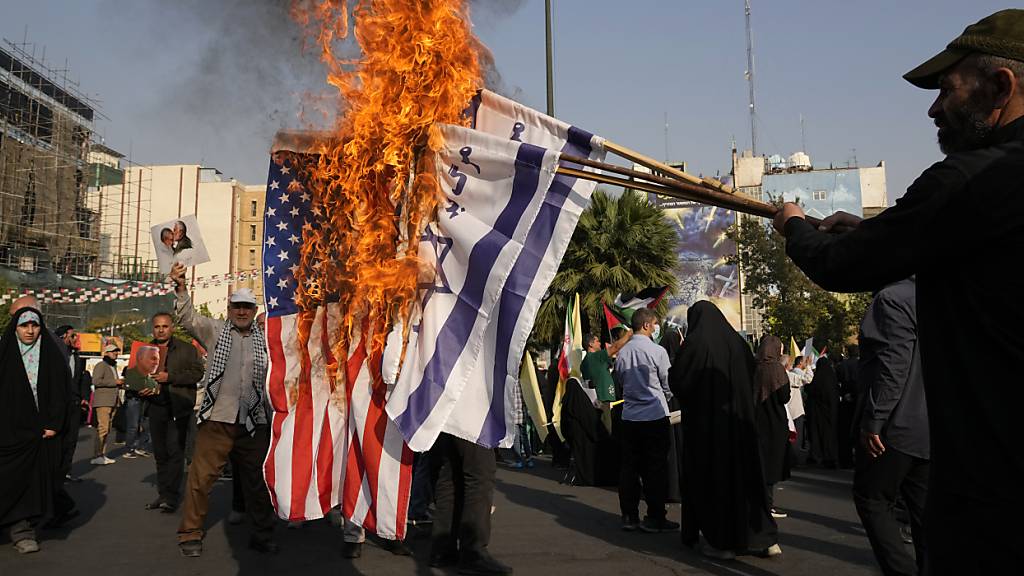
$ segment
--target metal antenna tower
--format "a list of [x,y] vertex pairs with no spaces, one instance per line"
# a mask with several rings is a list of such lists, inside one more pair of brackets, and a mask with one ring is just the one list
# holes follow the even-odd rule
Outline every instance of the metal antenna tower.
[[752,37],[750,0],[745,0],[746,37],[747,39],[747,70],[745,76],[748,82],[749,88],[749,106],[751,129],[751,149],[754,156],[758,155],[757,154],[756,123],[755,104],[754,62]]

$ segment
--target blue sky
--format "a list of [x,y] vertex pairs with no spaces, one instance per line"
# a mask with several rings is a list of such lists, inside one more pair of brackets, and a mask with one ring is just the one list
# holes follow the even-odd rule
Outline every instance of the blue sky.
[[[68,65],[83,92],[96,96],[107,119],[96,124],[107,144],[141,163],[203,163],[250,184],[265,181],[270,140],[276,128],[296,123],[301,93],[324,88],[314,56],[301,54],[276,0],[37,0],[7,4],[0,35],[20,43],[26,35],[53,68]],[[804,116],[807,151],[817,166],[844,165],[855,157],[861,166],[887,162],[890,201],[898,197],[918,173],[941,157],[935,144],[935,130],[925,113],[935,93],[915,89],[899,76],[935,53],[969,24],[1006,5],[988,1],[908,0],[900,1],[752,0],[757,94],[759,152],[789,154],[801,148],[800,115]],[[560,118],[660,159],[665,156],[665,114],[669,124],[669,157],[688,162],[691,172],[728,171],[730,141],[734,136],[741,149],[749,146],[743,0],[554,0],[556,113]],[[544,0],[475,0],[474,29],[494,54],[508,94],[537,109],[545,108]]]

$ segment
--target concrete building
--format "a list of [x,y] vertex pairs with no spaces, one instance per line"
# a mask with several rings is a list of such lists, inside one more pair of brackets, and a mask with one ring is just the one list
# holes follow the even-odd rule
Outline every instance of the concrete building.
[[[120,199],[120,210],[108,210],[103,213],[103,248],[106,253],[104,259],[113,263],[115,276],[158,281],[164,276],[159,272],[152,234],[152,227],[167,225],[184,216],[195,215],[210,261],[193,267],[188,275],[190,279],[202,279],[229,274],[234,268],[236,233],[236,196],[241,196],[244,187],[234,180],[224,180],[216,169],[193,164],[140,166],[125,169],[123,183],[101,187],[103,195]],[[215,315],[222,315],[226,309],[226,300],[233,286],[228,281],[219,284],[196,288],[193,293],[196,306],[206,304]]]
[[[748,150],[739,155],[733,149],[733,166],[734,180],[737,190],[756,198],[768,201],[799,201],[808,215],[823,218],[840,210],[863,217],[875,216],[888,206],[884,160],[874,167],[833,167],[815,169],[808,154],[797,152],[787,158],[777,155],[767,157],[755,156]],[[743,295],[743,330],[749,334],[760,335],[762,331],[760,312],[752,304],[749,295]]]
[[[235,218],[235,239],[232,243],[235,249],[231,269],[235,273],[260,269],[262,258],[266,185],[249,185],[236,187],[234,208]],[[248,279],[233,283],[233,288],[248,287],[256,293],[257,299],[261,300],[263,295],[262,274],[257,273]]]

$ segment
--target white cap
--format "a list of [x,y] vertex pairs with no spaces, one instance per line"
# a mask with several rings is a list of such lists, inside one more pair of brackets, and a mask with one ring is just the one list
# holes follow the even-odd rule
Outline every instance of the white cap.
[[232,293],[229,299],[229,303],[246,303],[254,305],[257,305],[256,297],[251,289],[247,288],[241,288]]
[[109,344],[104,347],[104,352],[107,353],[115,351],[120,351],[120,349],[117,345],[113,344]]

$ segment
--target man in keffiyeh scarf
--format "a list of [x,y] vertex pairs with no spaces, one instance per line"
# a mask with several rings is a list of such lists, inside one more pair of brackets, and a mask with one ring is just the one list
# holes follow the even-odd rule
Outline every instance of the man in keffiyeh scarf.
[[28,305],[11,306],[14,313],[0,341],[0,424],[0,529],[8,533],[16,549],[21,553],[37,552],[39,548],[34,527],[50,519],[53,515],[55,493],[60,485],[61,444],[59,435],[64,431],[68,401],[68,388],[71,376],[68,364],[64,362],[56,340],[46,327],[40,311]]
[[269,432],[264,389],[268,363],[264,333],[254,321],[257,310],[256,298],[251,290],[244,288],[235,291],[229,298],[227,322],[197,315],[185,285],[184,266],[175,263],[170,275],[176,284],[175,320],[210,352],[205,374],[197,392],[197,410],[198,428],[193,459],[189,470],[181,523],[178,529],[178,543],[183,556],[196,557],[202,554],[203,525],[208,509],[209,493],[229,455],[236,464],[235,481],[242,483],[246,506],[254,532],[249,542],[251,548],[264,553],[277,553],[278,547],[271,537],[276,518],[262,471],[262,465],[269,446]]

